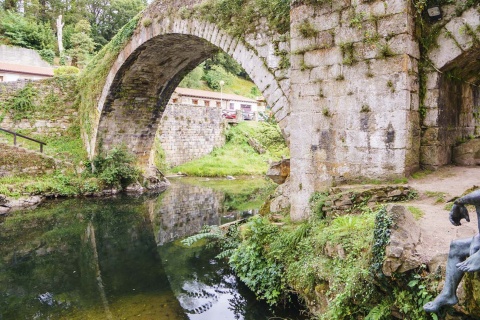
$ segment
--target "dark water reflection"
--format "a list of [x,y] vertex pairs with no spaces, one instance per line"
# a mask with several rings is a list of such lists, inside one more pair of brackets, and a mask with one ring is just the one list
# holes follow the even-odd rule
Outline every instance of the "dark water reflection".
[[[5,219],[0,225],[0,319],[185,319],[267,319],[275,315],[284,318],[299,319],[297,311],[271,310],[264,304],[255,300],[253,294],[238,281],[222,260],[215,259],[216,253],[200,245],[186,248],[176,239],[196,233],[204,224],[218,224],[238,218],[243,213],[231,211],[236,196],[220,191],[222,188],[199,186],[193,181],[175,183],[168,191],[156,198],[117,197],[112,199],[74,199],[50,202],[35,210],[15,213]],[[228,186],[235,190],[242,189],[241,184]],[[248,214],[253,212],[248,204],[243,210]],[[257,197],[248,196],[253,206]],[[250,185],[261,182],[249,181]]]

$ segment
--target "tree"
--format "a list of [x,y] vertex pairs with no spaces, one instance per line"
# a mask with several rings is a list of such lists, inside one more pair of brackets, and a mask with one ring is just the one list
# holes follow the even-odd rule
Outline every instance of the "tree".
[[75,26],[74,33],[72,34],[70,39],[72,47],[69,51],[69,53],[72,58],[72,64],[79,67],[84,67],[86,64],[90,55],[94,50],[95,44],[91,36],[91,28],[90,23],[86,20],[80,20]]
[[91,14],[91,19],[90,21],[93,27],[93,36],[96,43],[103,45],[110,41],[117,32],[129,21],[148,5],[147,4],[146,0],[115,0],[111,1],[99,0],[93,0],[89,6],[89,10]]
[[26,18],[19,14],[12,11],[0,11],[0,42],[17,46],[38,50],[51,49],[55,48],[55,40],[52,29],[48,25],[41,23],[37,23],[35,20]]

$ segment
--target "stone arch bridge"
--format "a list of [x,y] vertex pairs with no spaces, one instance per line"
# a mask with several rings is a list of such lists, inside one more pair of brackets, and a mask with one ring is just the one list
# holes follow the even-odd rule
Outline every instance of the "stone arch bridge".
[[[413,2],[400,0],[343,0],[317,4],[306,4],[299,0],[293,0],[290,9],[290,32],[281,35],[268,28],[267,19],[252,22],[251,31],[241,37],[233,37],[225,30],[195,14],[182,17],[181,12],[194,12],[201,1],[185,0],[157,0],[144,11],[131,38],[121,50],[111,67],[96,105],[97,121],[93,126],[93,133],[87,143],[90,155],[124,142],[146,166],[160,118],[172,92],[186,74],[214,53],[223,50],[239,62],[262,92],[273,111],[291,150],[291,214],[294,219],[306,218],[309,213],[308,201],[313,191],[322,191],[332,185],[348,182],[403,177],[422,167],[435,168],[455,161],[453,149],[458,143],[480,135],[479,47],[480,27],[478,8],[466,6],[465,1],[442,7],[443,19],[430,22],[424,12],[422,21]],[[430,36],[436,45],[421,45],[420,40]],[[290,64],[283,63],[286,56]]]

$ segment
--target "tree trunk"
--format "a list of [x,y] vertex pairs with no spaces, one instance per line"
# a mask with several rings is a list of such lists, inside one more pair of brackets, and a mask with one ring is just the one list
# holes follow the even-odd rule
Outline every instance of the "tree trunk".
[[57,29],[57,34],[58,46],[59,56],[62,57],[63,47],[63,28],[64,24],[62,21],[62,15],[59,15],[56,21]]

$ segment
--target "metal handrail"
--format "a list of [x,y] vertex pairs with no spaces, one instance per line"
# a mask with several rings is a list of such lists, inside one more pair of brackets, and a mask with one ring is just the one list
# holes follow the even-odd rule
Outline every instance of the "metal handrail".
[[14,144],[16,147],[17,143],[17,136],[23,138],[40,144],[40,152],[43,153],[43,146],[47,144],[46,143],[32,138],[26,136],[13,131],[8,130],[1,128],[0,127],[0,131],[3,131],[13,135],[14,137]]

